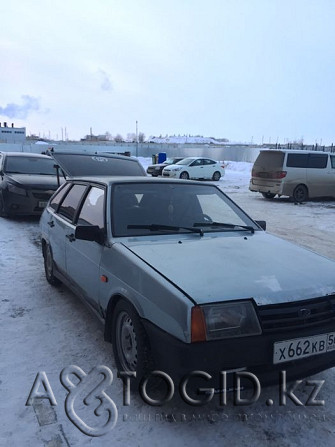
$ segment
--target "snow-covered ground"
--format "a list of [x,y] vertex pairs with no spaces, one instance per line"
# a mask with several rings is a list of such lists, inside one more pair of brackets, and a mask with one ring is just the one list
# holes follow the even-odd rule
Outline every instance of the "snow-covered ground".
[[[280,406],[278,386],[263,389],[258,402],[250,406],[234,406],[230,395],[226,406],[221,405],[217,395],[205,406],[197,408],[175,400],[159,408],[146,405],[139,396],[131,395],[131,405],[124,406],[121,382],[117,377],[111,346],[103,341],[103,328],[82,302],[63,286],[55,289],[47,283],[44,277],[37,218],[0,219],[0,335],[1,339],[0,362],[0,420],[0,446],[116,446],[201,446],[235,445],[242,446],[303,446],[316,444],[333,447],[335,440],[335,428],[334,369],[320,373],[316,378],[325,382],[317,398],[325,401],[323,406],[296,406],[288,399],[287,406]],[[314,201],[301,205],[295,205],[286,199],[268,201],[248,190],[251,164],[227,162],[226,175],[217,184],[253,218],[267,221],[268,231],[307,247],[335,260],[335,230],[334,221],[335,201]],[[115,403],[118,410],[118,419],[115,427],[103,436],[94,438],[85,435],[67,418],[64,407],[67,392],[60,382],[59,373],[68,365],[77,365],[87,373],[96,365],[105,365],[114,372],[113,384],[105,390]],[[30,407],[25,404],[37,373],[45,371],[57,403],[53,408],[46,399]],[[304,381],[294,393],[305,403],[312,387]],[[93,418],[91,407],[80,408],[82,420]],[[140,159],[145,167],[151,163],[151,159]],[[267,406],[270,398],[274,405]]]

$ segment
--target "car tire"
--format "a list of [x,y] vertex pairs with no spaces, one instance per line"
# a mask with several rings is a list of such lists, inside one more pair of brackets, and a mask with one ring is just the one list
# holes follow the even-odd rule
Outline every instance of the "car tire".
[[136,372],[136,378],[132,378],[130,382],[132,389],[137,389],[141,380],[148,372],[153,370],[153,364],[147,335],[138,315],[133,306],[125,300],[121,299],[117,303],[113,312],[112,323],[112,343],[115,362],[119,372]]
[[215,171],[213,174],[212,179],[214,181],[219,181],[221,177],[221,173],[219,171]]
[[272,199],[277,195],[272,193],[266,192],[262,192],[262,196],[267,199]]
[[8,214],[5,208],[5,206],[2,194],[0,192],[0,217],[8,217]]
[[189,179],[189,175],[187,171],[183,171],[183,173],[182,171],[179,177],[181,179],[187,179],[185,180]]
[[54,275],[54,262],[51,248],[49,244],[45,244],[43,248],[44,268],[46,278],[50,285],[56,286],[60,285],[61,281],[56,277]]
[[308,198],[308,190],[306,186],[302,184],[296,186],[293,192],[293,196],[292,197],[295,203],[301,203],[307,200]]

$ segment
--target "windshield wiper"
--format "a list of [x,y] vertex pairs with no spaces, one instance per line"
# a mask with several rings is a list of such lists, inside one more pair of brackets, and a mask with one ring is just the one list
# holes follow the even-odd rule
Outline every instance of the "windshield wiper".
[[253,234],[255,230],[252,226],[234,224],[217,222],[206,222],[202,223],[194,223],[193,226],[196,227],[222,227],[232,229],[234,230],[235,228],[239,231],[240,230],[249,231]]
[[200,228],[189,227],[179,226],[166,225],[156,224],[138,224],[140,225],[133,224],[129,224],[131,225],[127,225],[127,229],[147,229],[151,231],[167,230],[168,231],[178,231],[181,229],[187,230],[191,232],[200,234],[200,236],[204,236],[203,230]]

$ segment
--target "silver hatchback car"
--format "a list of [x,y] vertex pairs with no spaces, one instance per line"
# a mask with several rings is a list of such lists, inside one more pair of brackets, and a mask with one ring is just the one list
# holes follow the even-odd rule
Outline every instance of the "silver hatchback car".
[[213,379],[213,387],[221,371],[227,371],[230,378],[237,371],[251,371],[265,384],[276,381],[281,370],[286,370],[288,379],[300,378],[334,366],[335,360],[335,262],[266,233],[264,222],[255,222],[215,185],[202,182],[143,177],[91,178],[69,179],[51,198],[41,218],[42,245],[46,278],[52,284],[63,282],[88,302],[104,323],[106,340],[112,343],[118,371],[137,373],[132,382],[137,385],[145,375],[158,368],[173,377],[180,377],[194,371],[206,371]]

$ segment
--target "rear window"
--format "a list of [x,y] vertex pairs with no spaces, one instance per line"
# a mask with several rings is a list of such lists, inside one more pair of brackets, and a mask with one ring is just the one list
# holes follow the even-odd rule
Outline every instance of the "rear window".
[[260,152],[253,166],[271,169],[275,169],[282,168],[284,160],[284,153],[282,152],[271,152],[265,151],[267,152]]
[[112,157],[111,155],[87,155],[60,153],[54,153],[53,156],[62,169],[71,177],[76,176],[141,176],[146,175],[141,165],[136,159]]

